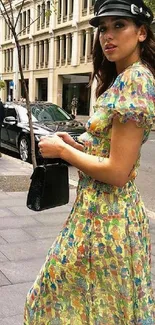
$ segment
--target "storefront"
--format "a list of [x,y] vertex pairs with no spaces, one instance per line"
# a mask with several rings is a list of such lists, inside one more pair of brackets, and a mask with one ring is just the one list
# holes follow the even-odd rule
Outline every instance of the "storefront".
[[6,88],[5,86],[6,96],[6,100],[8,101],[12,101],[13,99],[13,89],[14,85],[13,80],[5,80]]
[[76,115],[82,115],[87,116],[89,115],[90,101],[90,91],[91,93],[90,87],[88,87],[90,79],[90,75],[88,74],[79,75],[67,75],[63,76],[63,101],[62,106],[68,113]]
[[36,78],[38,92],[38,96],[35,96],[38,98],[35,98],[39,101],[47,101],[48,95],[48,79],[46,78],[38,78],[37,80]]
[[[20,79],[21,94],[21,97],[25,99],[26,97],[25,90],[23,85]],[[28,90],[29,93],[29,79],[25,79],[26,86]]]

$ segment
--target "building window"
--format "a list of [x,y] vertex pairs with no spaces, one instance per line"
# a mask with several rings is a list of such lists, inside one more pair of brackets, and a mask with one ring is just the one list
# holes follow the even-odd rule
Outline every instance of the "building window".
[[82,16],[86,16],[87,14],[88,0],[83,0],[82,14]]
[[22,13],[21,13],[19,18],[19,22],[20,34],[20,36],[23,28],[22,16]]
[[83,0],[83,8],[86,9],[87,9],[88,1],[89,0]]
[[11,30],[7,24],[6,23],[5,21],[5,40],[9,40],[11,37]]
[[85,62],[85,58],[86,44],[86,32],[84,29],[81,33],[81,52],[80,59],[80,63],[84,63]]
[[38,16],[37,23],[37,30],[40,30],[40,26],[41,16],[41,8],[39,4],[37,7],[37,18]]
[[94,44],[94,29],[92,29],[90,35],[90,45],[91,43],[90,48],[90,54],[92,55],[93,48]]
[[73,19],[73,10],[74,4],[74,0],[70,0],[70,7],[69,18],[70,20]]
[[62,4],[62,0],[59,0],[58,3],[58,24],[62,23],[61,22],[61,16]]
[[23,34],[26,34],[26,12],[27,11],[23,12]]
[[47,1],[47,9],[46,22],[46,27],[50,26],[49,25],[50,19],[50,1]]
[[60,24],[64,22],[66,22],[73,19],[73,14],[74,0],[59,0],[58,3],[57,11],[58,13],[58,21],[57,19],[58,24]]
[[48,39],[44,41],[44,45],[45,49],[44,48],[45,56],[45,68],[47,68],[49,63],[49,43]]
[[68,0],[63,0],[63,7],[64,5],[63,10],[63,22],[66,22],[67,20],[68,4]]
[[68,51],[68,64],[71,64],[72,52],[72,35],[71,32],[68,36],[68,48],[69,46]]
[[12,72],[13,70],[13,49],[12,48],[4,50],[4,72]]
[[39,57],[40,55],[39,50],[40,50],[39,46],[39,42],[36,42],[36,50],[35,48],[36,52],[36,67],[38,70],[39,66]]
[[27,33],[31,32],[30,31],[30,24],[31,20],[30,22],[31,17],[30,19],[31,12],[30,14],[30,8],[27,12]]
[[56,39],[56,66],[59,66],[60,62],[60,39],[59,35]]
[[41,21],[41,27],[42,29],[45,28],[45,3],[42,4],[42,8]]
[[64,65],[65,65],[66,61],[66,35],[63,35],[61,40],[62,42],[62,57],[61,64]]

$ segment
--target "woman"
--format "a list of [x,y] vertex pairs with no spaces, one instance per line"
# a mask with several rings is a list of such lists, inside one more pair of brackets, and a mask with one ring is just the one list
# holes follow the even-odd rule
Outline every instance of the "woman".
[[150,253],[150,241],[148,220],[143,203],[135,184],[135,179],[139,163],[141,147],[148,138],[155,115],[155,40],[150,28],[153,17],[150,9],[145,6],[142,0],[102,0],[95,3],[95,17],[89,22],[98,29],[93,54],[93,60],[94,70],[92,80],[97,77],[97,101],[94,108],[95,112],[87,124],[87,132],[81,135],[77,144],[67,133],[58,133],[52,138],[42,138],[39,144],[40,151],[43,157],[55,157],[64,159],[79,169],[79,181],[76,199],[70,215],[56,241],[49,251],[46,261],[28,295],[25,310],[25,325],[57,324],[66,325],[82,325],[86,324],[97,325],[131,325],[155,324],[153,292],[151,286]]

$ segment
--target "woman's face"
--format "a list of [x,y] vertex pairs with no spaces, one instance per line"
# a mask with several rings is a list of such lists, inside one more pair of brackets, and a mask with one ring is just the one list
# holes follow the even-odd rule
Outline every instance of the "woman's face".
[[144,26],[138,27],[134,24],[133,20],[129,18],[123,18],[115,16],[116,17],[104,17],[101,22],[99,26],[99,39],[102,50],[104,54],[108,61],[115,62],[117,71],[119,73],[127,67],[140,59],[140,42],[142,42],[146,39],[147,35],[146,30]]

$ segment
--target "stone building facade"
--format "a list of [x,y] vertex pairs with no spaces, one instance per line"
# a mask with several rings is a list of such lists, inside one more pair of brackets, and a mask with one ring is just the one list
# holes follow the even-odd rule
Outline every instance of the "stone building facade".
[[[92,48],[95,30],[89,24],[89,19],[92,17],[93,11],[94,0],[57,0],[56,13],[51,6],[51,1],[27,0],[20,14],[19,21],[17,28],[20,42],[23,71],[29,91],[30,101],[41,100],[52,102],[64,107],[66,111],[70,112],[72,99],[76,97],[78,102],[77,111],[78,115],[88,116],[91,112],[94,99],[94,90],[89,88],[88,86],[92,70]],[[1,90],[0,95],[3,101],[16,99],[19,100],[21,96],[24,97],[24,91],[21,83],[18,66],[17,50],[10,31],[4,19],[1,16],[0,21],[1,32],[0,37],[0,75],[2,80],[4,80],[6,85],[5,90]],[[13,0],[14,17],[17,17],[21,0]],[[50,9],[52,14],[48,15]]]

